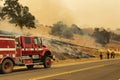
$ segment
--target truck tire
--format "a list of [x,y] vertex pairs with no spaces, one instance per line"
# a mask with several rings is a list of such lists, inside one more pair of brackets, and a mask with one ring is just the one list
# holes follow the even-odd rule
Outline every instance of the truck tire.
[[43,66],[44,64],[44,68],[50,68],[51,66],[51,58],[49,57],[45,57],[44,59]]
[[13,71],[13,65],[14,67],[12,60],[8,59],[6,59],[2,62],[1,67],[1,69],[2,73],[6,73],[4,74],[9,73]]
[[27,67],[29,70],[33,69],[33,66],[35,65],[27,65]]

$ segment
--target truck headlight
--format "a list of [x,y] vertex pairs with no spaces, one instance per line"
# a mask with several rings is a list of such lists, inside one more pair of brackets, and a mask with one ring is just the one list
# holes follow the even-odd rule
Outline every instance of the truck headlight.
[[13,54],[12,57],[15,58],[16,56],[17,55]]
[[3,56],[4,55],[0,54],[0,58],[3,58]]

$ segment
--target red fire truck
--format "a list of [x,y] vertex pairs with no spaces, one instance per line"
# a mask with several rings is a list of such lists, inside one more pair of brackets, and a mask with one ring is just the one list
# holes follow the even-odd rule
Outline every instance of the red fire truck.
[[51,63],[52,55],[50,51],[46,46],[42,44],[42,39],[38,37],[32,36],[12,36],[0,35],[0,71],[2,71],[2,73],[8,73],[12,72],[13,68],[15,65],[22,66],[27,66],[28,69],[32,69],[35,64],[39,65],[40,64],[44,65],[45,68],[49,68],[51,67]]

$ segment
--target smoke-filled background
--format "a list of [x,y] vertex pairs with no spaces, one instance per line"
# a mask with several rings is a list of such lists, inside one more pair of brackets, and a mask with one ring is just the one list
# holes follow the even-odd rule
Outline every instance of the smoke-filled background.
[[120,0],[20,0],[20,2],[24,5],[25,5],[29,6],[30,10],[36,17],[39,21],[40,23],[50,25],[58,21],[63,21],[68,24],[72,24],[73,23],[77,24],[82,27],[97,27],[95,26],[102,27],[109,27],[113,29],[114,28],[119,28],[120,24],[119,22],[120,20]]
[[104,27],[108,28],[109,27],[113,29],[118,28],[119,28],[120,24],[119,22],[120,20],[120,0],[19,0],[20,3],[25,6],[25,5],[29,7],[30,8],[30,12],[34,15],[35,15],[37,19],[38,19],[41,24],[51,25],[57,22],[58,21],[62,21],[66,23],[67,24],[71,24],[73,23],[78,25],[82,27]]
[[[85,28],[89,30],[82,29],[83,27],[98,27],[109,28],[113,29],[120,28],[120,22],[119,24],[120,18],[120,0],[19,0],[20,3],[24,6],[28,6],[30,11],[36,18],[39,22],[41,24],[47,25],[52,25],[52,26],[53,27],[39,25],[43,27],[38,27],[38,25],[36,29],[29,29],[31,30],[25,29],[22,30],[18,28],[20,27],[15,27],[14,28],[15,24],[11,24],[7,22],[9,21],[0,21],[0,30],[9,32],[13,32],[21,34],[38,35],[45,37],[52,38],[54,37],[57,39],[62,39],[61,36],[55,37],[55,36],[51,35],[51,28],[54,28],[54,25],[51,24],[53,24],[58,23],[56,22],[61,21],[65,23],[63,24],[68,24],[68,26],[72,24],[76,24],[78,25],[76,26],[81,28],[85,34],[86,35],[76,35],[72,36],[73,40],[65,40],[64,38],[65,41],[79,44],[82,46],[90,47],[95,48],[99,48],[103,47],[99,44],[95,42],[97,41],[92,37],[91,36],[94,31],[93,32],[92,28]],[[71,32],[73,30],[76,34],[76,28],[75,31],[73,28],[69,30],[69,29],[66,28],[67,31],[61,30],[67,33],[64,33],[65,37],[68,37],[69,32]],[[1,5],[4,3],[0,2]],[[57,31],[58,34],[58,30],[54,30]],[[71,33],[72,35],[74,34],[72,33]],[[64,37],[63,34],[62,37]],[[77,29],[79,30],[78,28]],[[88,33],[90,34],[87,34]]]

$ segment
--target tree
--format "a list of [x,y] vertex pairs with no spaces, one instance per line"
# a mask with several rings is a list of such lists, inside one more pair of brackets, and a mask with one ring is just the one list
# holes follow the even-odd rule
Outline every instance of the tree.
[[10,23],[16,23],[14,24],[19,25],[22,29],[24,25],[25,26],[28,28],[35,28],[35,17],[29,12],[29,8],[27,6],[23,6],[20,4],[19,4],[18,0],[5,0],[4,6],[1,11],[0,15],[1,19],[3,19],[8,18]]
[[68,39],[72,39],[73,37],[73,33],[69,27],[61,21],[57,22],[55,25],[54,23],[51,30],[51,34],[56,36],[63,37]]
[[95,27],[93,35],[96,39],[96,41],[102,44],[106,44],[109,43],[111,37],[111,33],[104,29],[96,28]]
[[112,39],[118,41],[120,41],[120,34],[117,34],[113,32],[110,34],[112,35]]
[[56,36],[62,36],[63,32],[65,29],[66,28],[67,28],[65,24],[61,21],[60,21],[55,24],[53,24],[53,26],[51,30],[51,33]]
[[83,33],[82,29],[79,28],[76,24],[72,24],[70,30],[71,28],[71,30],[74,34],[83,35]]
[[73,39],[73,33],[70,28],[66,28],[63,32],[63,37],[67,38],[68,39]]

